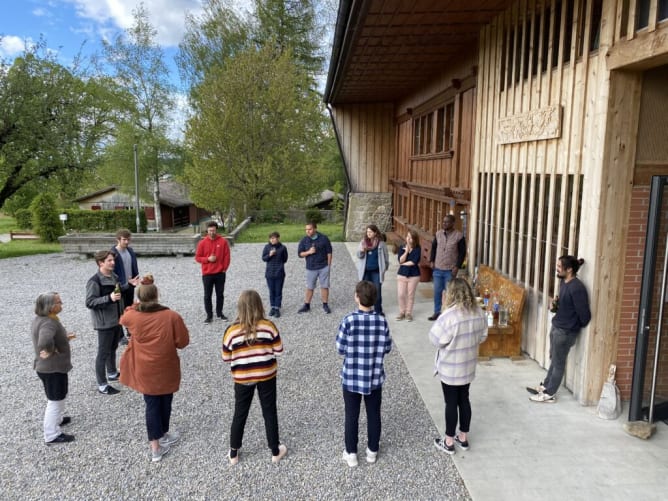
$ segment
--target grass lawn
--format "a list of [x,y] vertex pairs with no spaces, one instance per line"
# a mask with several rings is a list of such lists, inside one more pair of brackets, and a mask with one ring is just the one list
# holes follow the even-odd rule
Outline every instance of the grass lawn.
[[55,253],[62,252],[62,246],[58,243],[43,243],[37,240],[19,240],[6,243],[0,243],[0,259],[39,254]]
[[[43,243],[38,240],[18,240],[5,243],[0,243],[0,259],[47,253],[57,253],[62,251],[62,246],[58,243]],[[19,229],[14,218],[0,213],[0,234],[7,234],[11,231]]]
[[[236,242],[243,243],[257,243],[268,242],[268,235],[274,231],[280,232],[282,243],[293,242],[298,242],[305,234],[304,228],[306,224],[296,223],[264,223],[260,224],[252,223],[237,237]],[[343,242],[343,223],[323,223],[318,224],[318,231],[328,236],[332,242]]]
[[0,234],[7,234],[11,231],[18,230],[15,219],[11,217],[4,214],[0,213]]

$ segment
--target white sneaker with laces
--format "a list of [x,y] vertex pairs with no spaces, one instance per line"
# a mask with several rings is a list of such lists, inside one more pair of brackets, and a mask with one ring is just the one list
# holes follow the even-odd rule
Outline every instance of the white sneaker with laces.
[[366,461],[369,463],[375,463],[377,459],[378,453],[378,451],[375,452],[371,451],[367,446],[366,453]]
[[546,393],[542,392],[538,393],[538,394],[530,396],[529,399],[532,401],[542,403],[555,403],[556,401],[556,396],[554,395],[550,395]]
[[347,463],[349,467],[354,467],[358,466],[358,462],[357,453],[349,453],[345,450],[344,449],[342,459]]
[[165,433],[159,440],[159,444],[162,446],[170,446],[176,443],[180,438],[180,432],[173,430],[175,431]]

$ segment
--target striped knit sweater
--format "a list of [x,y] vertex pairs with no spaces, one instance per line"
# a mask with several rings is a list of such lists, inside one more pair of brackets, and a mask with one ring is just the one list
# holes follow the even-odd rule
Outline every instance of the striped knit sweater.
[[245,331],[239,323],[234,323],[227,328],[224,334],[222,344],[222,359],[231,364],[231,370],[234,381],[241,384],[253,384],[272,379],[277,373],[277,363],[275,355],[282,353],[283,347],[279,332],[275,324],[268,320],[261,320],[257,326],[257,337],[254,343],[248,344],[244,339]]
[[429,333],[429,338],[432,344],[438,348],[435,358],[435,374],[439,375],[442,382],[448,385],[458,386],[471,383],[474,379],[478,354],[478,345],[486,339],[488,334],[487,323],[484,313],[478,308],[473,311],[468,311],[460,306],[455,305],[445,310],[433,325]]

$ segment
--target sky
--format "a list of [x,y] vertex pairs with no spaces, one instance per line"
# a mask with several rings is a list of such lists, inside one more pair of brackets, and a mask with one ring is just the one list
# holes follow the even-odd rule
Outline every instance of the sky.
[[[4,0],[11,3],[11,7],[3,6],[0,18],[0,58],[9,61],[22,53],[25,47],[43,39],[48,49],[56,53],[59,62],[68,67],[78,54],[87,55],[101,52],[101,39],[110,40],[133,25],[133,12],[142,2],[148,12],[151,25],[157,30],[157,42],[163,49],[172,81],[178,89],[181,84],[174,59],[184,32],[185,14],[189,13],[199,16],[202,11],[202,0]],[[253,4],[252,0],[226,0],[240,15],[249,12]],[[178,94],[175,98],[181,111],[175,111],[181,119],[176,120],[182,125],[185,116],[181,107],[185,105],[185,96]],[[324,0],[324,4],[335,6],[338,2]]]
[[[22,53],[25,47],[43,39],[48,49],[56,53],[59,62],[65,66],[70,66],[77,54],[88,55],[101,51],[101,39],[111,40],[133,24],[133,12],[142,2],[149,14],[149,21],[157,31],[157,43],[162,46],[173,83],[180,88],[180,81],[174,59],[184,32],[185,13],[189,12],[197,16],[201,13],[202,0],[106,0],[11,0],[11,8],[4,6],[0,18],[0,58],[9,61]],[[240,12],[248,11],[252,0],[228,0]],[[177,107],[185,106],[184,95],[176,95]],[[184,118],[182,111],[174,110],[178,117]],[[175,129],[174,135],[181,135]]]

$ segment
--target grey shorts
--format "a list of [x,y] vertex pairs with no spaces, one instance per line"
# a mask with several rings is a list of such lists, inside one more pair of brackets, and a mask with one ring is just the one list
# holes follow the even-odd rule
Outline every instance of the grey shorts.
[[325,266],[324,268],[317,270],[306,270],[306,287],[311,290],[315,289],[316,281],[319,281],[321,289],[329,289],[329,284],[330,266]]

